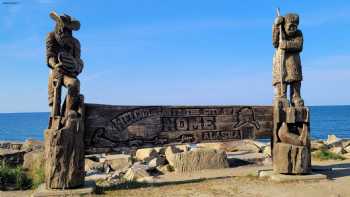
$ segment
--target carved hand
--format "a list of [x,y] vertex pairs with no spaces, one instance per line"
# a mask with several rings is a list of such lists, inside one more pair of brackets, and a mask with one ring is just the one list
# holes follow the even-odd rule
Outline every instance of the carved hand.
[[278,16],[275,18],[274,25],[276,25],[277,26],[282,24],[284,22],[284,18],[282,16]]
[[279,40],[279,47],[282,49],[286,49],[287,47],[287,41],[285,40]]
[[57,69],[61,70],[61,69],[63,65],[62,63],[58,63],[54,65],[54,68]]
[[56,79],[62,78],[63,76],[62,64],[61,63],[57,63],[56,65],[55,63],[54,70],[54,75]]

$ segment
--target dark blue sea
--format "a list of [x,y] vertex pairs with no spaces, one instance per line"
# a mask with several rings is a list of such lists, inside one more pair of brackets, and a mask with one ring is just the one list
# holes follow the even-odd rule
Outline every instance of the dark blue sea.
[[[43,132],[45,128],[47,128],[49,113],[45,112],[41,112],[39,113],[0,113],[0,141],[10,140],[14,140],[23,141],[29,138],[43,140]],[[334,134],[341,138],[350,138],[350,106],[314,106],[310,107],[311,111],[311,132],[312,138],[317,139],[327,139],[327,134]]]

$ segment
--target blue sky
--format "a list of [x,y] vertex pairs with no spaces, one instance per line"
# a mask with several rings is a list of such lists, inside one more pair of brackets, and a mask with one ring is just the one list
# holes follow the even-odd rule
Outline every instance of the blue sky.
[[85,69],[80,76],[82,91],[86,98],[86,102],[95,103],[129,105],[270,105],[273,94],[271,83],[272,56],[274,51],[271,41],[271,29],[276,7],[280,7],[282,14],[288,12],[297,12],[300,16],[300,27],[304,35],[304,50],[301,55],[304,75],[302,94],[307,105],[333,105],[350,104],[350,1],[299,1],[285,0],[281,1],[257,0],[236,1],[230,0],[207,1],[203,0],[116,0],[103,1],[75,0],[18,0],[18,5],[0,5],[0,59],[1,73],[0,112],[17,112],[48,111],[47,102],[47,78],[49,70],[45,63],[45,37],[48,32],[53,30],[54,23],[48,16],[50,11],[70,14],[81,21],[81,29],[74,35],[80,40],[82,47],[82,58],[85,63]]

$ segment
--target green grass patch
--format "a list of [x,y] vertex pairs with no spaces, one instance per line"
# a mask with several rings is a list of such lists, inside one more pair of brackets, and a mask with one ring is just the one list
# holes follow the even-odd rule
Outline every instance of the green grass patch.
[[31,171],[30,176],[32,183],[32,187],[33,189],[37,188],[40,184],[44,183],[45,179],[44,173],[44,169],[40,167],[37,167],[39,168],[35,168],[32,173]]
[[40,184],[44,182],[44,169],[42,165],[36,166],[32,169],[30,170],[25,170],[20,166],[15,167],[11,167],[4,165],[0,165],[0,190],[18,190],[33,189],[37,188]]
[[317,151],[316,151],[312,153],[312,157],[313,159],[324,160],[343,160],[346,158],[344,157],[343,156],[339,154],[333,153],[327,150],[319,150]]
[[1,165],[0,168],[0,189],[4,190],[13,189],[19,189],[21,190],[30,188],[32,184],[31,185],[31,181],[27,176],[22,168],[23,167],[10,167],[3,165]]
[[247,174],[246,177],[258,177],[258,174],[255,172],[251,172]]

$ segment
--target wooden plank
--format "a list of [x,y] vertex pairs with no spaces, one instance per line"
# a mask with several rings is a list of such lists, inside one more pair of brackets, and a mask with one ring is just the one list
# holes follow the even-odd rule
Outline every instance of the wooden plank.
[[84,141],[86,150],[90,150],[89,153],[93,153],[95,149],[107,150],[133,146],[140,147],[147,147],[158,146],[168,144],[210,142],[263,138],[270,138],[272,135],[272,106],[119,106],[92,104],[86,104],[85,123],[85,134]]

